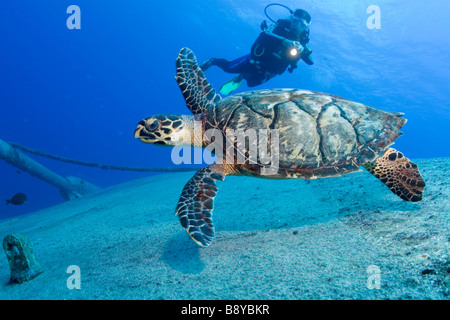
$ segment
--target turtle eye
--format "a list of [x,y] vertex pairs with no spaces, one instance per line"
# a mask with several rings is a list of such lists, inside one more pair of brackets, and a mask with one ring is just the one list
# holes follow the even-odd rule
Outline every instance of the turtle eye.
[[153,122],[150,122],[152,123],[146,125],[146,127],[148,131],[153,132],[157,130],[158,128],[159,130],[160,125],[159,120],[153,120]]

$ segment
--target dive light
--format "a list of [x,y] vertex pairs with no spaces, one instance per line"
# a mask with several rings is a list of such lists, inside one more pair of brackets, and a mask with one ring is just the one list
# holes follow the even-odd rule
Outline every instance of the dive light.
[[297,57],[299,53],[299,49],[298,51],[297,47],[291,47],[289,50],[289,55],[293,58]]
[[303,48],[301,44],[297,41],[292,41],[285,39],[284,42],[284,44],[287,48],[286,54],[289,59],[298,59],[303,50]]

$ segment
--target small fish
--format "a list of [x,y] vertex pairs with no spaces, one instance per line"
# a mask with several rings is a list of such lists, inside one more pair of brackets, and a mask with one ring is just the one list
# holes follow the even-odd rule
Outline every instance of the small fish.
[[10,200],[6,200],[6,204],[7,206],[10,202],[11,203],[15,205],[20,205],[24,203],[27,199],[26,195],[23,193],[18,193],[14,195]]

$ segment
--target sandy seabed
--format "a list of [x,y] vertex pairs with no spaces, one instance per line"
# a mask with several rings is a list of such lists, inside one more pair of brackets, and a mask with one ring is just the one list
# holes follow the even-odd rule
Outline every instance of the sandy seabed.
[[[415,159],[427,184],[423,200],[418,203],[408,203],[401,200],[377,179],[365,171],[334,178],[314,180],[268,180],[244,177],[229,177],[218,183],[219,191],[215,201],[214,222],[217,236],[211,246],[201,249],[187,236],[174,213],[181,190],[193,173],[166,174],[140,179],[106,189],[99,193],[16,218],[0,221],[0,238],[12,233],[21,233],[28,237],[44,272],[32,280],[21,284],[9,284],[9,267],[5,255],[0,253],[0,299],[252,299],[446,299],[450,298],[450,158]],[[81,289],[67,289],[67,268],[73,264],[80,268]],[[379,288],[369,288],[374,274],[369,270],[378,270]]]

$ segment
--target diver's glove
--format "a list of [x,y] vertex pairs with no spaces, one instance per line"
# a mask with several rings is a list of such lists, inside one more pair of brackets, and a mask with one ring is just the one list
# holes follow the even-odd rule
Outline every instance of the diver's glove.
[[299,43],[301,42],[289,40],[288,39],[284,39],[283,42],[282,41],[284,47],[289,48],[296,48],[300,54],[303,50],[303,46]]
[[286,49],[285,54],[287,59],[291,61],[297,61],[301,56],[304,49],[302,45],[297,41],[293,41],[285,39],[283,41],[283,45]]

